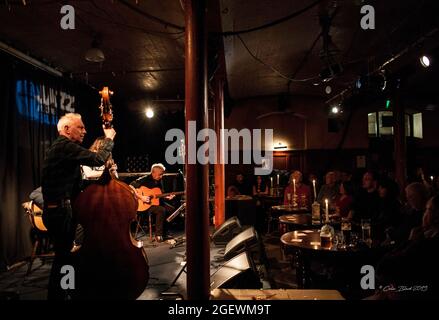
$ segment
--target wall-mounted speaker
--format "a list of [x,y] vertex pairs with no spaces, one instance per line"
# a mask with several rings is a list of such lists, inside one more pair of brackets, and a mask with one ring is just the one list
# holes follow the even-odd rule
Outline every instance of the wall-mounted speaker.
[[238,254],[244,251],[259,251],[259,238],[256,231],[255,231],[254,227],[249,227],[238,234],[231,240],[227,244],[225,248],[224,255],[224,260],[228,260],[232,258]]
[[216,245],[222,244],[226,244],[238,234],[242,231],[242,228],[239,219],[235,216],[234,216],[225,221],[224,223],[219,226],[217,230],[216,229],[212,236],[212,240]]
[[211,290],[219,288],[236,289],[258,289],[262,287],[260,279],[258,275],[255,271],[251,261],[246,252],[243,252],[230,260],[214,273],[211,277]]

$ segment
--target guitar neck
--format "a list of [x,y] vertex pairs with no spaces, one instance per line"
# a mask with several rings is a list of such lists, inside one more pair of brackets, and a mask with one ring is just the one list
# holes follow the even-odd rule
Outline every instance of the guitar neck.
[[165,197],[171,195],[179,195],[184,194],[184,191],[180,191],[182,192],[174,192],[164,193],[157,195],[155,195],[155,198],[160,198]]

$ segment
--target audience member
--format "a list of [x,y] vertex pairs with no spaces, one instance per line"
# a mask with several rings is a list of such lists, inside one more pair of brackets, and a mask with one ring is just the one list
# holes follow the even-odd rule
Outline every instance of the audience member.
[[407,240],[409,237],[411,229],[420,226],[422,222],[422,218],[424,213],[426,204],[428,197],[428,193],[424,185],[420,182],[416,182],[408,185],[405,190],[407,200],[407,204],[402,208],[401,212],[401,218],[399,223],[395,227],[391,227],[387,229],[387,235],[390,240],[400,243]]

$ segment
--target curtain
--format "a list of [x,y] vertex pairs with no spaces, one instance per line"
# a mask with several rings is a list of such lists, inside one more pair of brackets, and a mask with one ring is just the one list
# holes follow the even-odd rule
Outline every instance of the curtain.
[[[31,254],[30,222],[24,213],[21,203],[26,202],[31,191],[40,186],[42,165],[46,151],[57,135],[56,124],[60,116],[68,112],[76,112],[87,115],[92,114],[95,118],[98,114],[99,96],[95,90],[67,79],[55,77],[24,63],[20,62],[6,54],[0,52],[0,153],[0,271],[21,260]],[[96,106],[95,111],[90,110],[89,105]],[[99,122],[98,118],[93,122]]]

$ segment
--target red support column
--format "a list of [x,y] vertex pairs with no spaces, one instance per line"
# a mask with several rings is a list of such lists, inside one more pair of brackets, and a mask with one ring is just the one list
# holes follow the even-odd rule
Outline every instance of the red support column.
[[192,300],[208,300],[210,293],[210,254],[209,231],[208,188],[208,165],[202,165],[195,161],[198,148],[203,142],[190,143],[191,138],[196,139],[196,132],[194,137],[189,134],[189,121],[196,121],[197,132],[207,126],[207,82],[206,9],[206,0],[185,0],[185,102],[186,124],[186,173],[187,181],[186,196],[186,242],[187,272],[187,299]]
[[218,227],[225,221],[225,185],[224,146],[223,136],[220,129],[224,129],[224,83],[223,79],[217,79],[215,86],[215,100],[214,104],[215,120],[215,130],[217,138],[217,153],[216,162],[214,166],[215,184],[215,226]]

